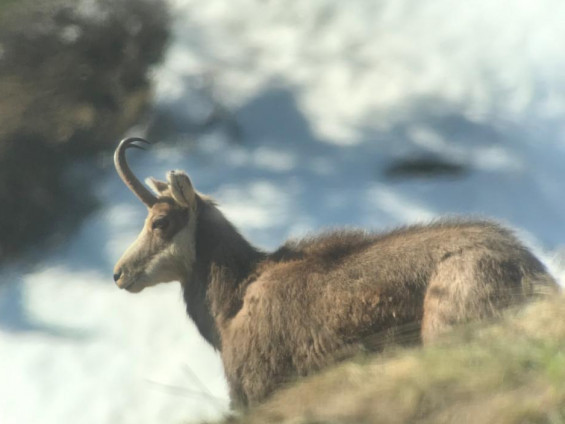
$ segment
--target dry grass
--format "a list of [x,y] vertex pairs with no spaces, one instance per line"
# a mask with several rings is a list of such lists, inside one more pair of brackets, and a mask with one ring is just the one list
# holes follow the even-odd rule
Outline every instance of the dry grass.
[[281,391],[264,404],[243,415],[229,418],[226,422],[233,423],[473,423],[479,424],[544,423],[565,423],[565,299],[560,299],[533,304],[521,311],[511,313],[501,323],[487,327],[474,326],[462,329],[439,345],[423,349],[400,350],[378,357],[357,358]]

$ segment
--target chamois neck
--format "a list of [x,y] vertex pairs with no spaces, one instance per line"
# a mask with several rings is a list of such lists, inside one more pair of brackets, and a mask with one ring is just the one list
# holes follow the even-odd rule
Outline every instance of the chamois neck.
[[250,244],[209,200],[198,198],[198,213],[195,238],[196,256],[192,276],[184,286],[184,298],[187,305],[187,311],[196,324],[201,334],[217,349],[221,348],[218,327],[234,316],[241,307],[245,287],[257,264],[266,256]]

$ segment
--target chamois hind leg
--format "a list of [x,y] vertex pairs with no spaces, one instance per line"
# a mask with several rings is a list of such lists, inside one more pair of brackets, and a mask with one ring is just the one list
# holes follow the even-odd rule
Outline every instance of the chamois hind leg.
[[525,298],[522,284],[524,277],[522,267],[515,261],[508,261],[484,251],[467,250],[455,255],[451,255],[440,262],[430,280],[424,300],[422,327],[421,331],[423,344],[429,344],[458,324],[474,320],[489,319],[500,315],[506,307],[522,302]]

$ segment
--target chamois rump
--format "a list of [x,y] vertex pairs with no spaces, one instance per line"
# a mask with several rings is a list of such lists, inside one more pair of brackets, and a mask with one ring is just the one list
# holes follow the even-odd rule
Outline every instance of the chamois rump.
[[359,231],[335,231],[287,243],[274,252],[267,253],[256,248],[242,237],[208,197],[197,192],[185,172],[170,171],[165,182],[150,178],[145,180],[155,193],[148,190],[132,173],[125,159],[126,149],[148,142],[140,137],[121,140],[114,157],[117,172],[128,187],[147,207],[149,212],[142,231],[115,266],[114,279],[118,287],[134,293],[161,282],[180,281],[188,314],[204,338],[221,353],[233,406],[242,407],[262,401],[281,385],[363,351],[379,351],[388,343],[431,342],[458,323],[496,317],[506,308],[557,290],[557,284],[539,260],[522,245],[510,231],[494,223],[482,221],[446,220],[427,225],[416,225],[381,234]]

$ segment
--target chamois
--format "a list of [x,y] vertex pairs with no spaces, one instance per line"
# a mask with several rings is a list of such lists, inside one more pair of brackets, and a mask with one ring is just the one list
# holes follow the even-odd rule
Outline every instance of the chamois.
[[128,187],[148,207],[148,215],[141,233],[119,260],[114,269],[114,279],[118,287],[134,293],[161,282],[180,281],[188,314],[202,335],[221,354],[233,406],[243,407],[260,402],[283,384],[321,369],[337,361],[365,351],[379,351],[388,343],[431,342],[458,323],[497,317],[506,308],[536,297],[556,292],[558,286],[540,261],[522,245],[510,231],[494,223],[484,221],[442,220],[426,225],[415,225],[380,234],[361,231],[334,231],[287,243],[272,253],[261,251],[245,240],[219,210],[211,199],[195,190],[188,176],[182,171],[169,171],[166,182],[150,178],[145,181],[155,193],[148,190],[133,174],[125,159],[126,149],[148,142],[140,137],[121,140],[114,157],[117,172]]

